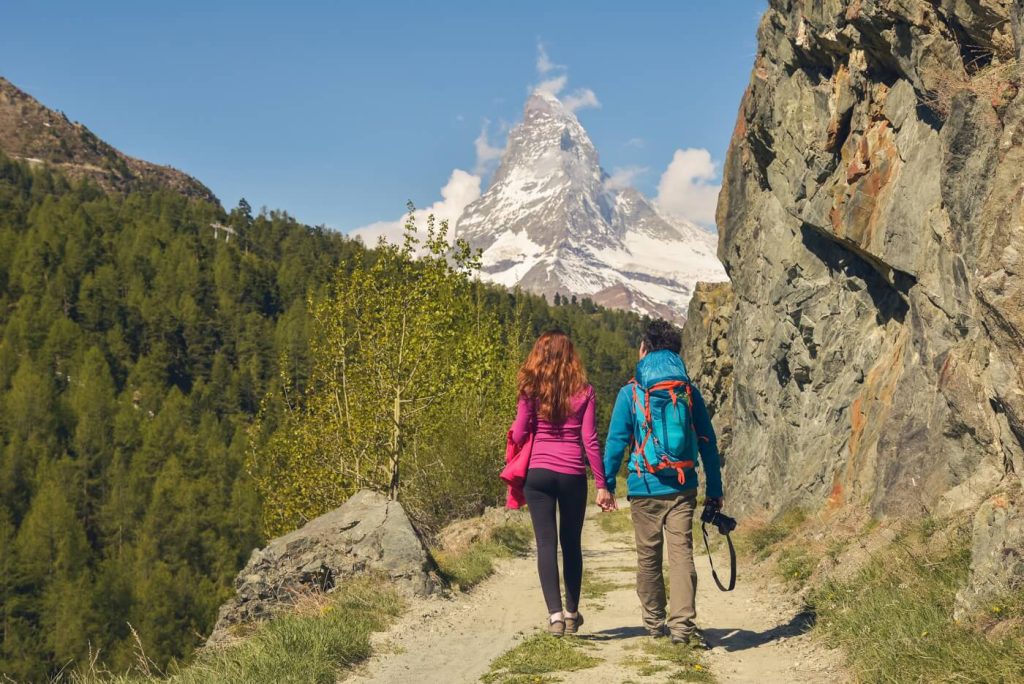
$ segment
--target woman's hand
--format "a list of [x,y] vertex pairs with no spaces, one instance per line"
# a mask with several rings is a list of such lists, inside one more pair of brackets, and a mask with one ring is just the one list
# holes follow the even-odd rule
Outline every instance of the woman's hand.
[[596,504],[605,512],[616,510],[617,506],[614,495],[605,488],[599,488],[597,491]]

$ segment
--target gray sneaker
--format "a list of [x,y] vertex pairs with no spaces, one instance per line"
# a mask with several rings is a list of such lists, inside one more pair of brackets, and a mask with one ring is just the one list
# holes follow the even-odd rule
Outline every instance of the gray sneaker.
[[666,624],[662,624],[656,628],[646,628],[647,634],[651,637],[656,639],[661,638],[668,636],[668,630]]
[[698,650],[708,650],[710,647],[703,633],[700,629],[695,628],[691,631],[682,635],[672,635],[671,640],[673,644],[682,644]]
[[553,622],[549,620],[547,632],[554,637],[562,637],[565,632],[566,625],[564,620],[560,619]]
[[565,616],[565,633],[573,635],[578,633],[579,628],[584,624],[584,619],[582,613],[578,612],[575,617]]

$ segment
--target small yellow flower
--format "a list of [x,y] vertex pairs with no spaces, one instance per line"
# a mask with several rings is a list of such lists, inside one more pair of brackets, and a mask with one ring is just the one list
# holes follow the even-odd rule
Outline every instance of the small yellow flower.
[[924,630],[921,634],[921,636],[922,638],[927,636],[929,632],[926,630]]
[[698,671],[703,669],[701,665],[699,664],[695,664],[694,667],[695,670],[699,670]]
[[999,614],[1001,611],[1001,607],[997,606],[993,606],[992,608],[992,612],[996,614]]

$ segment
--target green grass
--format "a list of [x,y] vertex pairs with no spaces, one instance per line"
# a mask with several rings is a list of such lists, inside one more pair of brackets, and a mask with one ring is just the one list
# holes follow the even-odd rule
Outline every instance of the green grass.
[[621,661],[622,665],[635,669],[638,675],[644,677],[648,677],[663,671],[668,670],[670,666],[664,663],[640,656],[629,656]]
[[777,563],[777,571],[781,578],[790,583],[801,586],[809,579],[817,565],[818,561],[802,548],[787,548],[781,551]]
[[585,643],[574,637],[557,638],[542,632],[537,632],[517,646],[496,659],[491,663],[491,670],[480,679],[487,684],[513,684],[560,681],[548,676],[555,673],[581,670],[593,667],[601,663],[600,659],[585,652]]
[[581,599],[587,606],[594,610],[604,610],[603,600],[610,591],[635,586],[634,583],[615,582],[593,571],[585,569],[581,589]]
[[666,681],[712,682],[716,681],[702,658],[702,652],[682,644],[672,644],[669,639],[645,640],[640,648],[647,657],[633,656],[623,663],[633,665],[638,668],[638,674],[645,676],[668,670],[675,670],[667,675]]
[[632,535],[633,528],[629,509],[621,509],[610,512],[602,512],[596,518],[601,529],[608,534],[627,534]]
[[[847,582],[829,581],[812,593],[808,601],[817,614],[816,630],[832,645],[842,648],[859,681],[892,683],[943,682],[1024,682],[1024,630],[1008,621],[1000,636],[986,636],[969,625],[956,624],[952,618],[954,596],[967,578],[970,556],[966,534],[943,553],[927,553],[902,541],[876,555],[861,572]],[[1006,598],[1004,607],[997,602],[985,618],[990,620],[1002,619],[1001,613],[1013,618],[1017,610],[1024,615],[1024,595]]]
[[234,645],[201,651],[191,664],[161,677],[153,674],[144,655],[140,653],[137,672],[117,675],[93,668],[68,674],[63,680],[77,684],[118,683],[126,684],[168,682],[175,684],[226,684],[240,682],[255,684],[293,683],[333,684],[346,669],[366,659],[371,654],[370,635],[385,628],[404,608],[400,596],[380,580],[354,580],[329,595],[306,602],[303,609],[274,619],[256,628],[252,635]]
[[636,583],[615,582],[592,571],[585,570],[582,583],[581,591],[581,595],[587,599],[602,599],[611,591],[619,589],[633,587]]
[[434,551],[433,555],[443,577],[451,584],[465,591],[488,577],[494,572],[494,563],[496,559],[522,554],[529,550],[533,534],[529,523],[513,523],[496,528],[487,540],[473,545],[463,551],[452,553],[441,550]]
[[769,523],[740,531],[737,535],[737,545],[742,552],[754,555],[757,559],[762,560],[766,558],[771,554],[773,546],[787,537],[807,519],[804,511],[798,508],[793,508],[781,513]]

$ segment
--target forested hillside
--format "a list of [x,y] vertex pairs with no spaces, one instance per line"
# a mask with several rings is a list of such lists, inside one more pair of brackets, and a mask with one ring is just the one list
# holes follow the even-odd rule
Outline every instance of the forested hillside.
[[[230,581],[262,537],[263,504],[245,464],[274,437],[275,403],[264,398],[282,395],[282,376],[301,390],[314,371],[309,342],[317,329],[310,311],[354,269],[372,269],[380,253],[326,230],[309,228],[276,211],[253,216],[244,201],[228,215],[215,205],[163,191],[115,195],[0,155],[0,552],[0,672],[20,680],[39,680],[94,653],[116,670],[131,660],[136,631],[148,655],[159,665],[187,657],[211,627],[217,608],[231,591]],[[507,326],[513,314],[525,322],[525,341],[539,329],[557,326],[571,333],[579,344],[599,394],[602,424],[606,424],[612,393],[631,374],[639,318],[598,308],[588,301],[550,306],[540,298],[486,288],[483,296],[498,325]],[[497,490],[482,485],[477,506],[494,503]],[[263,430],[250,430],[263,405]],[[426,507],[436,524],[445,513]],[[503,444],[493,451],[496,474]],[[213,230],[216,221],[234,231]]]

